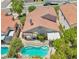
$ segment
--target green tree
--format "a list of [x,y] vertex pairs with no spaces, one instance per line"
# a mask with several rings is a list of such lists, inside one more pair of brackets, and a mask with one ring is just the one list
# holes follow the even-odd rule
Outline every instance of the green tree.
[[69,43],[70,41],[72,45],[72,46],[76,46],[77,42],[77,29],[75,28],[71,28],[69,29],[64,31],[63,35],[64,35],[65,42]]
[[[66,30],[63,31],[63,36],[62,35],[60,39],[58,39],[52,42],[53,45],[55,48],[56,49],[56,54],[53,55],[52,58],[57,59],[57,58],[53,58],[57,56],[60,57],[60,59],[76,59],[77,58],[77,29],[76,28],[70,28],[70,29]],[[57,54],[57,55],[56,55]]]
[[8,56],[10,58],[16,57],[18,53],[23,46],[22,42],[19,38],[15,38],[11,40],[13,41],[10,42],[10,50]]
[[36,9],[36,6],[29,6],[28,9],[29,12],[31,12]]
[[12,11],[19,14],[20,15],[22,13],[24,2],[23,0],[11,0],[12,4],[11,3],[12,9]]
[[26,14],[25,14],[18,16],[18,17],[22,25],[24,25],[26,18]]
[[50,59],[61,59],[59,55],[57,55],[59,54],[55,52],[55,54],[52,54],[50,57]]

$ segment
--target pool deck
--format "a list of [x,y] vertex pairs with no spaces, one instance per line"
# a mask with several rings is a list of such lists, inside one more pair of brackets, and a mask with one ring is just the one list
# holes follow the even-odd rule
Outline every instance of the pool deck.
[[3,54],[5,55],[1,55],[1,58],[7,57],[7,54]]
[[1,43],[1,47],[10,47],[10,45],[2,44]]

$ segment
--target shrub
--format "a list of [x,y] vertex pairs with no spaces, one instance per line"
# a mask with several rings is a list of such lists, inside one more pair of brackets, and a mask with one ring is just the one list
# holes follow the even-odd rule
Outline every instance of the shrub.
[[28,10],[30,11],[28,12],[31,12],[36,9],[36,6],[29,6]]
[[44,34],[38,34],[37,37],[38,40],[42,41],[46,40],[46,35]]

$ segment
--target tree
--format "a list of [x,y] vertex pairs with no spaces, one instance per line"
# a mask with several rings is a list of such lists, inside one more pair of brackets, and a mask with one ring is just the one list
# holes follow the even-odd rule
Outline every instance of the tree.
[[55,54],[52,54],[50,57],[50,59],[61,59],[57,53],[55,51]]
[[31,12],[36,9],[36,6],[29,6],[28,10],[30,11],[28,12]]
[[8,56],[10,58],[16,57],[19,51],[23,46],[22,42],[19,38],[15,38],[11,40],[13,41],[10,42],[10,50]]
[[[59,59],[76,59],[77,57],[77,37],[76,39],[77,35],[77,31],[76,28],[71,28],[67,30],[64,30],[63,32],[63,36],[61,36],[61,38],[56,40],[52,42],[54,47],[55,47],[56,51],[56,54],[55,54],[51,57],[55,57],[53,58],[56,59],[58,58],[54,58],[57,56],[61,58]],[[70,44],[69,45],[69,43],[70,43]]]
[[18,16],[18,17],[22,25],[24,25],[26,18],[26,14],[25,14]]
[[63,33],[65,41],[65,42],[69,43],[70,41],[73,47],[74,46],[77,44],[77,32],[76,28],[71,28],[69,29],[64,31]]
[[56,51],[54,55],[53,53],[50,57],[50,59],[66,59],[66,54],[65,56],[64,52],[60,52]]
[[20,15],[22,13],[24,2],[23,0],[11,0],[12,4],[11,3],[12,9],[12,11],[19,14]]

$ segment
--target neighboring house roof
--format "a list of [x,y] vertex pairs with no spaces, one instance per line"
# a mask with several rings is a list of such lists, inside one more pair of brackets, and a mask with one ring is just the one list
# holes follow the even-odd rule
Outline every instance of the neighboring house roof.
[[4,0],[1,2],[1,10],[3,8],[4,9],[10,4],[11,0],[6,0],[8,1]]
[[43,0],[46,2],[55,2],[53,3],[58,2],[58,3],[61,2],[68,2],[70,0]]
[[69,25],[72,25],[77,23],[77,6],[75,4],[71,4],[67,3],[69,4],[65,4],[60,7],[60,9],[67,21],[68,21]]
[[5,31],[6,33],[9,27],[15,28],[16,24],[16,22],[12,20],[12,16],[6,16],[4,11],[1,11],[1,32],[5,33]]
[[[49,6],[43,6],[43,7],[39,7],[32,12],[30,13],[26,16],[26,20],[22,31],[24,32],[24,31],[27,31],[35,28],[41,26],[49,29],[55,30],[55,31],[59,31],[59,27],[58,27],[58,24],[54,21],[54,19],[57,20],[57,18],[55,18],[57,16],[56,13],[53,7],[49,7]],[[33,24],[32,26],[30,22],[30,19]],[[49,15],[50,17],[45,17],[46,16]],[[53,19],[53,21],[51,21],[51,18]],[[43,16],[44,16],[44,19]],[[51,16],[53,16],[51,17]],[[51,18],[50,17],[51,17]],[[52,17],[53,17],[53,18]],[[49,19],[50,19],[50,20]]]

